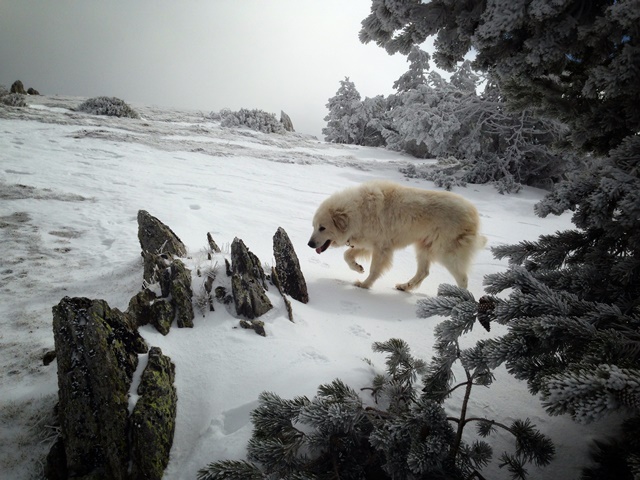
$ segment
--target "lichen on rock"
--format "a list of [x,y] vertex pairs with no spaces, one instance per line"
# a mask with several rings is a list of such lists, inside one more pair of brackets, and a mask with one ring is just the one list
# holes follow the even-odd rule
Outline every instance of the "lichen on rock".
[[265,275],[258,258],[252,253],[240,239],[235,238],[231,246],[231,280],[232,292],[235,304],[236,313],[249,319],[253,319],[262,315],[274,307],[266,294],[265,289],[267,285]]
[[164,355],[159,347],[152,347],[149,352],[149,360],[141,378],[137,393],[141,396],[138,400],[131,416],[131,441],[132,461],[131,478],[135,480],[161,480],[168,462],[174,434],[177,402],[177,393],[174,385],[175,375],[175,367],[170,358]]
[[308,291],[305,279],[300,267],[299,261],[294,248],[285,230],[280,226],[273,237],[273,248],[275,260],[275,270],[278,276],[283,292],[289,295],[293,298],[303,303],[308,303],[309,300]]
[[128,316],[116,309],[111,309],[105,301],[65,297],[53,309],[53,324],[54,338],[57,355],[59,398],[59,417],[66,461],[66,467],[70,476],[121,479],[127,478],[128,460],[127,426],[128,422],[128,396],[132,377],[137,365],[137,355],[147,351],[147,345],[131,323]]

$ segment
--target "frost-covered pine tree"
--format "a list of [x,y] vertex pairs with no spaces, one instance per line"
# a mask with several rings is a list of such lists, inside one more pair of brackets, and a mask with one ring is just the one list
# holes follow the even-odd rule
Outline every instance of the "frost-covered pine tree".
[[427,79],[425,74],[430,68],[429,63],[430,57],[428,53],[414,45],[407,56],[407,60],[410,64],[409,70],[402,75],[393,85],[393,88],[399,93],[408,91],[426,83]]
[[[428,480],[435,479],[464,480],[483,477],[479,473],[490,461],[493,455],[492,447],[484,440],[497,430],[507,431],[515,439],[512,452],[502,452],[499,464],[508,470],[513,479],[527,479],[526,464],[533,463],[542,466],[548,465],[554,455],[554,445],[528,421],[516,420],[505,424],[490,418],[475,416],[469,408],[469,401],[474,385],[489,386],[493,375],[484,366],[471,370],[464,366],[467,381],[452,386],[452,365],[461,361],[458,339],[473,325],[473,310],[458,309],[461,314],[453,321],[444,322],[436,331],[436,355],[430,364],[414,357],[405,341],[397,339],[374,343],[373,350],[386,355],[386,370],[374,377],[372,386],[361,390],[370,392],[375,404],[338,379],[320,386],[315,398],[299,397],[288,400],[268,391],[260,395],[258,407],[250,414],[255,429],[247,448],[249,461],[216,461],[200,470],[198,480],[260,480],[275,479],[308,480],[336,478],[347,480],[394,479]],[[461,386],[465,389],[464,400],[458,416],[448,415],[443,407],[443,401]],[[452,286],[448,291],[448,296],[472,303],[473,298],[464,290]],[[479,438],[468,444],[463,439],[463,432],[474,425]],[[417,380],[421,375],[424,389],[418,389]]]
[[335,96],[329,99],[327,106],[329,113],[324,119],[327,123],[327,127],[323,128],[322,132],[325,136],[326,142],[353,144],[358,142],[362,135],[363,127],[360,113],[362,105],[360,93],[357,90],[354,82],[350,81],[348,76],[345,79],[340,81],[340,87]]
[[335,96],[329,99],[327,106],[329,113],[324,119],[327,123],[327,127],[323,128],[322,132],[327,142],[354,144],[368,146],[385,146],[385,141],[382,134],[386,124],[387,100],[381,95],[372,98],[366,97],[363,101],[354,84],[347,76],[344,80],[340,81],[341,86]]
[[[476,53],[474,68],[491,74],[512,110],[532,109],[569,126],[568,136],[574,148],[586,153],[591,163],[559,185],[536,209],[541,216],[572,210],[574,229],[494,249],[496,256],[509,259],[511,266],[507,272],[490,276],[485,281],[489,295],[476,304],[478,319],[503,323],[510,329],[504,337],[482,343],[464,354],[468,364],[492,366],[503,362],[511,373],[527,381],[532,392],[540,394],[550,414],[566,413],[585,423],[613,412],[626,412],[635,438],[639,437],[640,395],[640,176],[640,37],[640,4],[636,1],[580,0],[462,3],[449,0],[383,2],[373,0],[371,15],[363,22],[362,41],[375,41],[390,51],[408,53],[412,45],[422,43],[428,36],[436,36],[435,63],[442,68],[452,68],[473,48]],[[640,445],[635,441],[622,456],[629,478],[640,475]]]

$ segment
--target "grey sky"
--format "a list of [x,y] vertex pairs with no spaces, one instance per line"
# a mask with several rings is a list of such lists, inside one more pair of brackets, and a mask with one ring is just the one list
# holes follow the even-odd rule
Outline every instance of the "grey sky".
[[222,109],[259,108],[279,115],[281,109],[289,114],[297,131],[320,135],[328,99],[336,93],[341,79],[348,75],[363,97],[392,93],[392,83],[409,67],[404,56],[396,55],[392,57],[375,44],[363,45],[357,40],[361,21],[369,14],[370,0],[0,0],[0,84],[8,87],[17,79],[45,94],[88,96],[116,96],[128,102],[191,108],[208,112]]

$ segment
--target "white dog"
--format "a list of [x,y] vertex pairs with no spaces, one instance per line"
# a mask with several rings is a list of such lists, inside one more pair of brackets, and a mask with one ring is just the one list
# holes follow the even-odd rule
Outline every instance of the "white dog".
[[390,267],[394,251],[414,244],[417,256],[417,273],[408,282],[396,285],[397,289],[407,291],[417,288],[429,273],[431,262],[438,262],[447,268],[460,288],[468,288],[468,273],[474,253],[486,244],[486,237],[479,234],[479,216],[475,207],[463,197],[453,193],[426,190],[404,186],[387,181],[372,181],[331,195],[320,205],[313,219],[313,234],[307,244],[321,254],[330,246],[349,246],[343,257],[350,268],[364,274],[364,269],[356,260],[360,258],[371,258],[370,272],[366,279],[355,283],[358,287],[369,288]]

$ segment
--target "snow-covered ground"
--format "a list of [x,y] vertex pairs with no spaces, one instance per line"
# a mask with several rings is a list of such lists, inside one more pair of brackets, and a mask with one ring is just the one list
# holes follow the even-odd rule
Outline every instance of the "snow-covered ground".
[[[371,343],[395,337],[407,340],[415,357],[431,360],[434,327],[440,320],[416,318],[416,300],[436,294],[439,283],[454,283],[445,269],[436,266],[418,291],[410,294],[394,290],[392,286],[413,276],[415,265],[411,248],[396,254],[393,268],[368,291],[351,285],[358,275],[347,267],[338,248],[319,255],[306,246],[311,230],[311,219],[318,204],[334,191],[374,178],[386,178],[424,188],[435,188],[427,181],[405,179],[397,168],[416,159],[381,149],[329,144],[305,135],[267,135],[248,130],[223,129],[203,112],[172,110],[133,105],[143,118],[138,120],[93,116],[69,110],[84,99],[65,97],[28,97],[29,108],[0,108],[0,479],[35,479],[56,432],[51,422],[57,393],[56,362],[44,367],[41,357],[53,347],[51,308],[65,296],[101,298],[122,311],[141,287],[142,269],[136,217],[142,208],[166,223],[187,244],[195,294],[203,285],[195,270],[217,267],[205,257],[207,231],[225,249],[237,236],[266,264],[273,265],[272,238],[278,227],[284,227],[294,245],[308,284],[310,302],[305,305],[292,300],[295,323],[289,322],[282,300],[274,289],[268,294],[276,307],[264,316],[267,338],[237,327],[239,321],[221,304],[211,313],[196,312],[194,329],[173,329],[165,338],[149,326],[140,330],[150,346],[158,346],[176,363],[176,385],[179,396],[176,433],[165,479],[193,479],[200,468],[217,459],[242,459],[251,433],[249,415],[262,391],[272,391],[286,398],[314,395],[318,386],[339,377],[356,389],[370,385],[375,371],[383,371],[385,357],[371,352]],[[532,479],[577,479],[591,439],[608,431],[608,424],[581,426],[564,417],[549,417],[524,385],[499,368],[496,381],[489,389],[475,387],[470,413],[504,422],[527,417],[556,442],[557,459],[544,470],[530,469]],[[542,219],[534,216],[532,207],[545,192],[525,187],[518,195],[501,196],[490,186],[471,186],[455,191],[473,201],[479,209],[489,245],[509,244],[570,227],[569,215]],[[488,249],[478,254],[468,289],[477,297],[481,296],[483,275],[505,270],[505,262],[494,259]],[[497,324],[489,333],[478,327],[465,337],[465,344],[505,332]],[[484,473],[487,479],[509,478],[494,462]],[[499,436],[494,451],[511,445],[511,438]],[[455,396],[446,403],[451,412],[458,410],[461,397]]]

